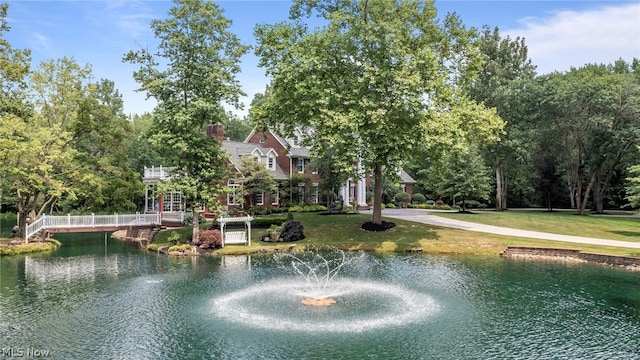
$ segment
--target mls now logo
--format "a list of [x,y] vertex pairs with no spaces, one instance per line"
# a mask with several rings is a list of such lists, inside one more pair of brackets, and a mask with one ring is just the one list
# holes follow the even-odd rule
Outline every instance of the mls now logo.
[[0,357],[46,357],[50,356],[50,350],[38,349],[26,347],[27,348],[17,347],[7,347],[0,349]]

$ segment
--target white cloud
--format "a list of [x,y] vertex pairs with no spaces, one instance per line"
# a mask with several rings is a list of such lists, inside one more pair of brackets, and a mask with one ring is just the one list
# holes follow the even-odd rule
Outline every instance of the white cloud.
[[608,6],[582,11],[561,10],[554,12],[547,18],[525,18],[520,20],[522,28],[508,29],[503,32],[513,38],[517,36],[524,37],[532,61],[538,68],[538,73],[542,74],[554,71],[566,71],[573,67],[580,67],[588,63],[609,64],[620,58],[630,62],[634,57],[640,58],[640,5],[635,3],[618,6]]
[[33,51],[40,53],[46,56],[52,57],[54,53],[53,49],[51,44],[52,42],[50,38],[38,32],[34,32],[30,35],[33,37],[29,40],[29,48]]

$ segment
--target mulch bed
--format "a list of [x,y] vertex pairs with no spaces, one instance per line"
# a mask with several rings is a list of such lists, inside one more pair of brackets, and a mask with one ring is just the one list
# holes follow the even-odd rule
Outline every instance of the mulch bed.
[[361,227],[363,230],[379,232],[380,231],[385,231],[392,228],[396,226],[396,224],[392,222],[381,221],[383,222],[380,224],[374,224],[373,222],[369,222],[363,223]]

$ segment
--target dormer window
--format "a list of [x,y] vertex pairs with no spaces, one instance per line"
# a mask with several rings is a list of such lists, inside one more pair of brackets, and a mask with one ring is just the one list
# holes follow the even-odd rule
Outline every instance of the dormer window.
[[275,171],[275,160],[273,156],[269,156],[267,159],[267,168],[270,170]]

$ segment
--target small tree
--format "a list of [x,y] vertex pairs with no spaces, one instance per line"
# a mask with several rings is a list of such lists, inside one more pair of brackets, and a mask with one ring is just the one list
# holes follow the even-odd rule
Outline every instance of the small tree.
[[271,193],[277,189],[277,185],[270,172],[264,165],[253,158],[248,156],[242,158],[240,166],[240,172],[241,178],[238,180],[241,185],[241,197],[249,197],[249,206],[254,206],[254,199],[256,194],[265,193]]
[[438,169],[434,173],[433,179],[437,189],[438,194],[444,197],[462,200],[462,211],[466,210],[465,200],[478,200],[476,199],[488,200],[491,189],[491,177],[489,174],[489,169],[484,165],[483,160],[476,148],[472,148],[465,152],[454,152],[450,153],[446,156]]

